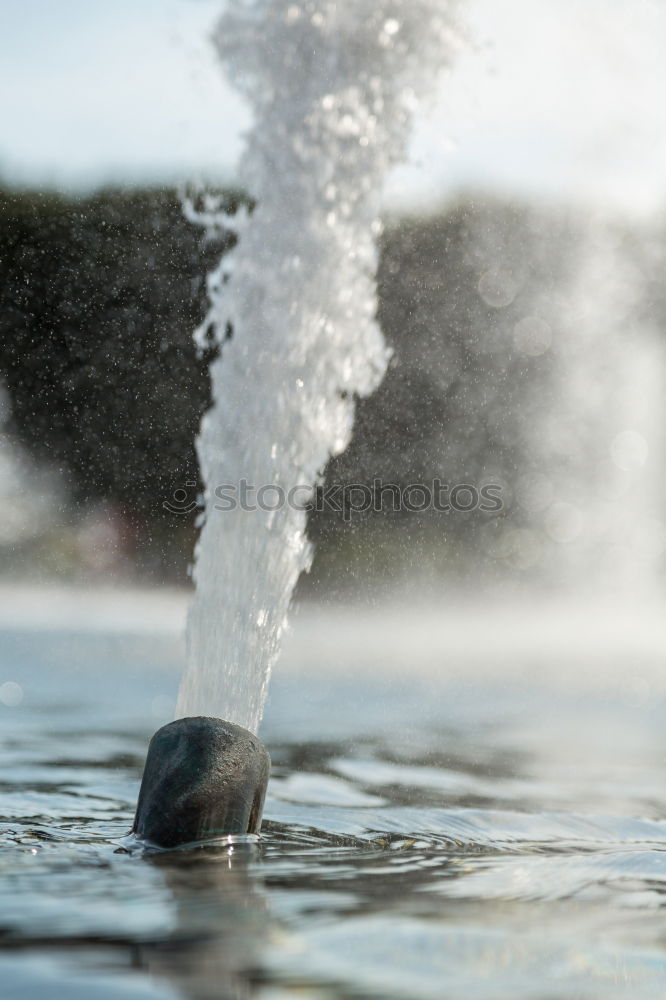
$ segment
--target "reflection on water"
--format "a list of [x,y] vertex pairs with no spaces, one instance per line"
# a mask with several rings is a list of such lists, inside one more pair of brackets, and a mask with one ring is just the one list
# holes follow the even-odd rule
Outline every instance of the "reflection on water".
[[147,861],[159,869],[172,896],[175,909],[175,928],[166,938],[141,943],[137,949],[137,964],[152,976],[170,982],[185,996],[203,1000],[251,996],[250,985],[260,964],[260,958],[269,927],[269,906],[261,885],[261,872],[259,852],[254,845],[241,843],[234,846],[148,855]]
[[581,662],[581,681],[550,682],[542,650],[529,669],[476,670],[471,646],[467,663],[444,663],[438,673],[407,663],[403,672],[387,670],[380,636],[373,663],[368,647],[351,670],[317,672],[304,666],[319,651],[314,625],[275,679],[263,732],[275,762],[262,839],[195,851],[145,854],[133,852],[125,836],[130,826],[148,737],[169,715],[177,688],[180,652],[166,639],[3,630],[0,680],[21,686],[21,704],[0,706],[3,771],[0,781],[0,965],[5,997],[96,998],[359,997],[587,998],[660,996],[666,984],[664,893],[666,889],[666,822],[663,817],[664,703],[666,688],[646,653],[632,663],[626,684],[590,683]]

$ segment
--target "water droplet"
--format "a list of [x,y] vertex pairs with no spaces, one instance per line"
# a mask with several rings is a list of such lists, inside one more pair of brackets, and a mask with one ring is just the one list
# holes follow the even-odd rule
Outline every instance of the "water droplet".
[[8,707],[17,707],[23,700],[23,690],[16,682],[9,681],[0,685],[0,702]]
[[611,445],[610,453],[613,461],[623,471],[629,472],[636,471],[646,464],[649,451],[647,442],[641,434],[633,430],[626,430],[617,434]]
[[478,284],[478,291],[482,299],[490,306],[494,308],[500,308],[508,306],[514,299],[517,293],[517,282],[510,274],[497,270],[487,270],[480,276]]

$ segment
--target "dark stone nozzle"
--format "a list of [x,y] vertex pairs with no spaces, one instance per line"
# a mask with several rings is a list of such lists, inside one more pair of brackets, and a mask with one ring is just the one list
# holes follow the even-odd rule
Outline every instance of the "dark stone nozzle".
[[252,733],[237,725],[215,718],[195,717],[177,720],[159,729],[150,741],[132,833],[154,845],[171,848],[193,842],[209,840],[228,834],[259,833],[264,800],[270,769],[270,758],[262,744]]

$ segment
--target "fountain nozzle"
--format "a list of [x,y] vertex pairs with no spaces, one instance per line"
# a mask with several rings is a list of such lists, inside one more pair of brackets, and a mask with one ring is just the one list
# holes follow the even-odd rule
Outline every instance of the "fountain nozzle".
[[264,800],[270,769],[270,757],[258,738],[240,726],[216,718],[192,717],[177,720],[159,729],[150,741],[132,832],[141,839],[160,847],[169,848],[213,839],[229,834],[259,833]]

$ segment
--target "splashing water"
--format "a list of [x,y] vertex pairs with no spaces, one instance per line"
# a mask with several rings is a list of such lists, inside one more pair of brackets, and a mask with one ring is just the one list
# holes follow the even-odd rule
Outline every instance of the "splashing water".
[[219,22],[214,40],[231,77],[249,99],[255,115],[239,175],[259,206],[244,220],[231,275],[221,267],[211,285],[211,323],[224,350],[211,369],[213,406],[203,421],[198,449],[206,494],[206,517],[197,550],[195,573],[196,594],[188,622],[188,661],[179,696],[177,715],[214,714],[256,730],[261,717],[270,671],[277,657],[290,599],[300,573],[311,565],[304,506],[328,458],[346,448],[352,429],[355,397],[371,393],[384,374],[389,355],[377,322],[375,281],[379,199],[387,171],[405,156],[412,120],[420,101],[433,91],[456,46],[451,5],[440,0],[351,0],[297,4],[283,0],[235,0]]

